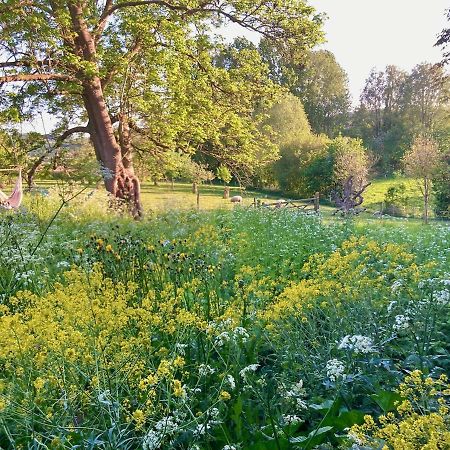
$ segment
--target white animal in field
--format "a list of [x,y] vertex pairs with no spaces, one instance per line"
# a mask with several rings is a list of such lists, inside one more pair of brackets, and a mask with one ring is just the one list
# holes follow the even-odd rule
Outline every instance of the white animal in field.
[[282,207],[283,206],[287,203],[287,201],[283,199],[280,199],[275,202],[275,207],[278,208]]
[[231,196],[230,201],[233,203],[242,203],[243,198],[242,197],[242,196],[237,195],[232,197]]

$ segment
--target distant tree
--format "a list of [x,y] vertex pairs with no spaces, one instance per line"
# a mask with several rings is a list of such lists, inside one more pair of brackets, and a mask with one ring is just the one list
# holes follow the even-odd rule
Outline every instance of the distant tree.
[[448,123],[449,78],[441,66],[423,63],[416,66],[409,74],[393,66],[387,66],[385,70],[380,72],[372,70],[367,80],[360,98],[360,105],[352,115],[351,126],[347,132],[352,136],[362,138],[365,145],[373,151],[378,157],[377,167],[381,173],[388,174],[400,168],[400,161],[405,151],[410,147],[415,135],[419,132],[436,132]]
[[[450,44],[450,28],[445,28],[447,29],[442,30],[435,45],[438,46],[442,47],[443,53],[443,59],[442,64],[448,64],[450,61],[450,49],[448,48]],[[446,16],[448,21],[450,22],[450,10],[449,8],[446,12]]]
[[434,138],[437,142],[442,156],[441,161],[432,180],[432,187],[434,195],[434,209],[436,216],[438,216],[450,219],[450,122],[446,129],[434,134]]
[[[216,177],[225,183],[225,185],[229,185],[228,184],[232,179],[232,175],[228,168],[224,165],[220,165],[216,170]],[[230,188],[227,186],[225,186],[223,197],[224,199],[229,198],[229,194]]]
[[347,75],[330,51],[322,50],[309,52],[306,58],[300,62],[296,62],[284,57],[273,43],[266,39],[262,39],[258,47],[264,62],[268,65],[270,78],[275,82],[288,89],[293,94],[301,99],[313,132],[326,134],[332,138],[344,129],[348,119],[350,107],[350,99]]
[[336,183],[341,186],[351,177],[354,185],[358,189],[367,183],[369,172],[369,158],[361,140],[339,136],[330,143],[328,149],[333,156],[334,162],[333,173],[333,177]]
[[192,193],[198,193],[198,187],[204,182],[208,181],[212,181],[215,177],[214,173],[209,170],[207,166],[200,164],[194,161],[189,162],[191,163],[185,166],[182,175],[183,178],[189,179],[192,183]]
[[448,106],[450,91],[449,77],[442,66],[435,64],[424,63],[415,66],[405,82],[404,105],[405,120],[414,125],[417,133],[417,126],[423,132],[428,133],[434,130],[442,117],[439,113],[443,112],[446,117],[449,111],[442,111]]
[[311,128],[301,100],[297,97],[291,94],[287,94],[282,97],[268,110],[267,114],[268,118],[264,122],[265,129],[274,143],[281,147],[294,140],[297,140],[301,137],[305,137],[311,135]]
[[313,131],[318,134],[323,133],[330,137],[336,136],[339,132],[343,130],[347,122],[350,108],[350,96],[348,88],[348,81],[347,74],[337,62],[334,55],[330,51],[324,50],[310,52],[306,60],[304,68],[298,72],[298,80],[291,88],[291,92],[302,100],[310,124]]
[[417,136],[414,140],[410,150],[408,150],[402,159],[406,175],[416,178],[423,197],[423,206],[424,210],[423,215],[424,222],[428,224],[430,193],[431,195],[432,180],[442,160],[442,157],[439,151],[437,143],[429,136],[422,134]]
[[370,164],[370,160],[361,140],[339,136],[332,141],[328,149],[333,158],[333,178],[335,187],[333,192],[332,197],[339,209],[346,214],[354,210],[363,203],[363,193],[369,184],[368,179]]
[[361,105],[364,106],[367,111],[370,111],[372,118],[372,135],[376,137],[381,134],[383,122],[383,109],[385,101],[384,95],[386,83],[383,72],[377,72],[376,70],[372,69],[366,81],[362,92],[360,98]]
[[434,209],[436,216],[443,217],[449,219],[450,217],[450,153],[448,153],[443,160],[437,169],[432,181],[433,182],[432,186],[434,194],[434,202],[435,206]]
[[275,103],[268,112],[268,118],[264,124],[272,140],[279,147],[280,158],[271,165],[271,171],[267,170],[259,176],[268,184],[279,187],[285,194],[293,196],[311,196],[317,191],[323,192],[328,189],[330,179],[329,170],[327,176],[320,176],[326,172],[324,161],[327,157],[326,147],[329,140],[324,134],[318,136],[313,134],[301,101],[298,97],[288,94]]

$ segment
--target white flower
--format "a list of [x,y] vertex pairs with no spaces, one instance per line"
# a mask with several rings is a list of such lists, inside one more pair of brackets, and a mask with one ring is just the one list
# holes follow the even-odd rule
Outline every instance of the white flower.
[[99,391],[97,398],[100,404],[101,403],[109,406],[113,404],[112,403],[109,399],[111,397],[110,395],[110,391],[108,390],[104,390],[106,391]]
[[449,291],[445,289],[434,293],[434,298],[436,302],[440,305],[445,305],[449,303],[450,299],[450,293]]
[[302,423],[303,421],[301,418],[295,415],[283,415],[283,422],[287,425],[293,425]]
[[388,306],[387,309],[388,314],[390,314],[392,310],[397,303],[396,301],[391,301]]
[[149,430],[145,436],[144,435],[143,444],[143,449],[146,450],[155,450],[159,448],[160,440],[161,442],[160,434],[155,432],[154,430]]
[[178,352],[181,356],[184,356],[185,354],[185,349],[189,346],[186,344],[176,343],[175,346]]
[[249,335],[246,329],[242,327],[238,327],[233,330],[234,336],[236,338],[240,337],[244,343],[249,337]]
[[228,332],[223,332],[215,338],[215,345],[219,346],[217,347],[222,347],[225,343],[230,341],[230,336]]
[[341,341],[337,349],[344,349],[353,351],[356,353],[363,353],[368,354],[366,353],[377,352],[374,346],[371,338],[365,336],[359,335],[346,335]]
[[55,265],[59,268],[68,268],[70,267],[70,263],[66,261],[60,261]]
[[326,366],[326,370],[327,376],[331,381],[335,381],[340,378],[346,379],[345,378],[346,376],[344,372],[345,372],[345,367],[343,363],[339,360],[335,359],[332,359],[327,362]]
[[201,364],[199,367],[199,376],[206,376],[215,373],[216,370],[210,366],[206,364]]
[[410,319],[408,316],[402,315],[397,315],[395,318],[395,324],[393,325],[393,329],[397,331],[403,330],[408,328]]
[[216,419],[219,415],[220,413],[218,409],[214,407],[210,409],[209,412],[211,418]]
[[238,450],[238,447],[234,445],[228,444],[224,446],[222,450]]
[[258,364],[252,364],[242,369],[239,373],[241,377],[245,378],[248,372],[254,372],[261,366]]
[[401,279],[397,280],[391,285],[391,291],[394,293],[398,291],[401,286],[402,288],[403,282],[403,280]]
[[236,386],[235,380],[233,376],[231,375],[227,375],[226,378],[227,383],[228,381],[228,385],[229,385],[231,390],[234,390]]

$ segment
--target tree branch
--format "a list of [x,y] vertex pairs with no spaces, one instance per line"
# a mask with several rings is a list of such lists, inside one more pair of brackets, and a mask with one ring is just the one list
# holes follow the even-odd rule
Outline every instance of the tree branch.
[[[128,63],[130,63],[133,58],[138,54],[141,49],[141,44],[138,38],[135,42],[133,45],[126,55],[124,55],[124,60]],[[119,63],[118,65],[116,65],[114,69],[109,70],[105,77],[101,80],[102,86],[103,88],[107,86],[112,79],[117,73],[120,70],[121,66]]]
[[203,12],[210,12],[211,10],[205,8],[211,2],[207,0],[200,4],[200,6],[196,8],[189,8],[185,6],[172,4],[164,0],[132,0],[119,3],[113,4],[112,0],[107,0],[106,4],[95,31],[95,35],[99,37],[103,31],[111,15],[117,10],[131,7],[155,5],[167,8],[174,11],[181,11],[190,15],[193,14]]
[[40,165],[44,162],[45,158],[51,154],[57,149],[61,146],[65,139],[66,139],[73,134],[78,133],[89,133],[89,123],[85,126],[79,126],[68,129],[57,138],[54,145],[49,147],[33,164],[29,171],[27,173],[27,182],[30,189],[33,183],[33,178],[36,172]]
[[36,74],[16,74],[12,75],[0,76],[0,83],[13,82],[18,82],[41,81],[78,81],[76,78],[68,75],[59,74],[34,73]]
[[85,126],[79,126],[71,128],[67,130],[63,133],[56,139],[55,144],[52,148],[52,149],[56,149],[62,145],[63,141],[73,134],[78,133],[89,133],[90,131],[89,127],[89,123]]

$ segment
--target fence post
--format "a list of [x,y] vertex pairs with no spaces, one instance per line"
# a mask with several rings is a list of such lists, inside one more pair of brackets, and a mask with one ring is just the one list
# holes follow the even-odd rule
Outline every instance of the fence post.
[[253,202],[253,207],[256,208],[257,206],[257,202],[256,197],[254,197]]
[[197,190],[197,211],[199,211],[200,207],[200,192],[201,191]]
[[320,205],[319,204],[320,196],[319,192],[316,192],[314,198],[314,210],[316,213],[319,212]]

